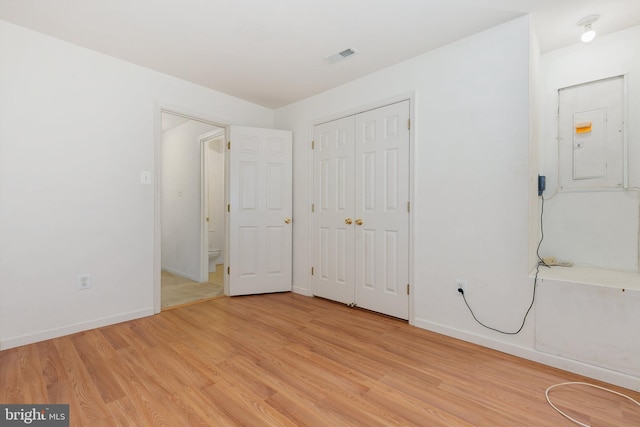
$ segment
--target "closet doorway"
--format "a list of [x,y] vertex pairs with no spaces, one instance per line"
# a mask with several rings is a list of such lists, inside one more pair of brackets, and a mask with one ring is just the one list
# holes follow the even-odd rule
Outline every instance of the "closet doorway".
[[314,177],[313,230],[314,246],[311,288],[313,295],[405,319],[409,317],[409,288],[410,132],[410,100],[400,102],[314,126]]

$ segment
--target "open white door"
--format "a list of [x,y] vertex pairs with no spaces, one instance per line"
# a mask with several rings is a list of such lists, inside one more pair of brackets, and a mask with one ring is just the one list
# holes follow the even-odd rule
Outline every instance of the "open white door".
[[292,286],[292,137],[291,131],[230,126],[229,170],[229,204],[228,208],[229,224],[228,234],[229,246],[228,272],[229,276],[229,296],[290,291]]

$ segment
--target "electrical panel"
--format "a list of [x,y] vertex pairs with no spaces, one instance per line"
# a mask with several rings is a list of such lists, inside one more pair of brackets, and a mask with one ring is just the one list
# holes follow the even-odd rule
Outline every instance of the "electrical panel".
[[624,188],[626,169],[624,130],[624,77],[620,76],[561,89],[558,91],[559,107],[559,191]]
[[573,180],[605,178],[607,174],[607,146],[606,142],[607,108],[590,111],[574,113],[573,117],[574,121],[573,144]]

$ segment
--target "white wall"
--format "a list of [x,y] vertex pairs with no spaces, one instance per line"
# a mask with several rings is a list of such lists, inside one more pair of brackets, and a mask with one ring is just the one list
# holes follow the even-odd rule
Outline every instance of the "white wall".
[[201,149],[200,136],[219,128],[213,125],[191,120],[163,133],[162,146],[163,163],[162,170],[162,269],[195,281],[200,281],[201,264],[201,230],[200,226],[201,216]]
[[640,387],[638,379],[607,370],[539,352],[534,349],[535,305],[520,335],[505,335],[483,328],[474,321],[454,286],[455,279],[467,279],[467,298],[478,317],[487,324],[508,331],[516,331],[531,300],[533,281],[528,274],[534,266],[538,231],[537,181],[538,159],[536,150],[542,106],[535,92],[545,84],[538,77],[538,48],[527,17],[522,17],[337,88],[277,110],[275,116],[276,127],[293,129],[294,136],[294,291],[309,295],[309,275],[312,264],[311,250],[312,156],[310,145],[313,124],[370,107],[387,99],[411,92],[415,93],[413,159],[415,184],[412,205],[413,266],[412,293],[413,310],[410,320],[414,325],[542,362],[634,388]]
[[[171,106],[220,123],[272,127],[274,111],[0,21],[0,237],[0,349],[150,314],[154,306],[154,185],[140,185],[140,171],[154,171],[157,105]],[[80,273],[91,273],[91,290],[76,291],[76,275]]]
[[[415,172],[412,229],[414,237],[414,323],[424,327],[443,325],[501,339],[475,325],[454,286],[455,278],[467,279],[469,299],[485,322],[508,329],[517,328],[530,296],[528,224],[529,70],[529,20],[524,17],[399,64],[351,83],[276,111],[276,127],[294,129],[294,196],[295,204],[294,253],[304,257],[310,253],[311,155],[309,144],[313,124],[332,116],[415,90]],[[310,262],[299,259],[295,261],[294,282],[297,291],[308,291]],[[531,341],[531,332],[528,327],[523,334],[508,340],[526,345]]]
[[557,89],[604,78],[626,74],[628,78],[628,111],[627,134],[629,146],[629,157],[628,168],[631,187],[640,187],[640,99],[637,95],[640,91],[640,25],[623,31],[597,38],[589,44],[580,43],[545,54],[541,60],[541,80],[543,87],[542,98],[544,115],[543,120],[541,151],[541,174],[548,176],[546,197],[552,197],[545,205],[545,239],[540,252],[545,256],[552,256],[579,264],[617,270],[638,271],[638,193],[618,190],[595,192],[562,192],[554,195],[558,184]]
[[[5,23],[0,21],[0,237],[0,349],[149,314],[153,312],[153,225],[154,213],[153,186],[140,185],[140,170],[154,170],[154,141],[156,105],[174,106],[219,123],[273,127],[273,111]],[[413,157],[415,181],[412,207],[414,308],[411,320],[415,325],[610,381],[624,383],[628,378],[533,350],[533,311],[521,335],[506,337],[479,327],[472,319],[453,285],[455,278],[466,279],[468,299],[484,322],[507,329],[517,328],[530,299],[531,234],[531,186],[529,144],[530,99],[529,95],[531,47],[529,20],[523,17],[324,93],[275,111],[275,125],[294,130],[294,285],[297,292],[308,293],[311,262],[311,135],[313,123],[411,92],[415,93]],[[543,58],[543,142],[549,139],[548,76],[554,71],[544,65],[569,66],[572,59],[597,67],[604,76],[638,68],[636,56],[630,54],[638,40],[638,28],[621,34],[617,57],[613,50],[617,36],[603,37],[593,61],[585,63],[578,46],[567,49],[568,58],[554,51]],[[586,67],[576,68],[559,87],[596,78]],[[91,273],[92,290],[76,291],[76,274]],[[630,135],[638,135],[638,120],[631,120]],[[635,75],[630,73],[630,90],[638,91]],[[639,186],[640,170],[631,173],[634,185]],[[638,389],[637,377],[624,384]],[[632,148],[632,158],[638,159],[638,148]],[[637,105],[629,110],[637,118]],[[541,160],[549,159],[544,149]]]
[[540,228],[539,215],[541,199],[538,195],[538,175],[540,166],[539,155],[539,142],[541,137],[542,117],[540,95],[541,91],[540,74],[540,59],[541,53],[537,35],[533,26],[531,24],[529,38],[529,107],[530,111],[529,130],[529,187],[528,191],[529,197],[529,207],[528,211],[530,216],[529,221],[529,265],[535,265],[539,261],[538,258],[537,248],[540,237]]

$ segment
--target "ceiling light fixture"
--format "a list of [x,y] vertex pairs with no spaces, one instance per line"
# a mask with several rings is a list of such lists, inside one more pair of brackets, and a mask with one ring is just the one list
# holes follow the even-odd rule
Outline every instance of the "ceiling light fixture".
[[585,17],[578,21],[577,25],[584,26],[584,31],[580,39],[585,43],[589,43],[595,38],[596,34],[595,30],[593,30],[592,25],[595,21],[599,19],[599,15],[595,14],[591,15]]

